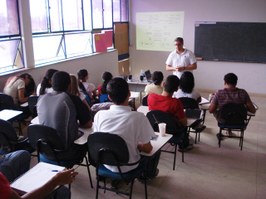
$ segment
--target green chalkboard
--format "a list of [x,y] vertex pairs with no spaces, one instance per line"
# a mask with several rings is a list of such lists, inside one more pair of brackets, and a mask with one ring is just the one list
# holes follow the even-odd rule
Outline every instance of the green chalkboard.
[[194,51],[196,56],[197,57],[203,60],[218,61],[241,62],[262,63],[266,63],[266,23],[256,23],[222,22],[197,22],[195,25],[195,47]]

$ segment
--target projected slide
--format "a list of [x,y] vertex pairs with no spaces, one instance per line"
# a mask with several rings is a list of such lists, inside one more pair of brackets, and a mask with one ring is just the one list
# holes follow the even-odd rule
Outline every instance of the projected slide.
[[179,36],[179,37],[183,37],[184,13],[184,12],[181,11],[177,12],[142,12],[136,13],[136,46],[137,50],[165,51],[170,51],[174,49],[174,39]]

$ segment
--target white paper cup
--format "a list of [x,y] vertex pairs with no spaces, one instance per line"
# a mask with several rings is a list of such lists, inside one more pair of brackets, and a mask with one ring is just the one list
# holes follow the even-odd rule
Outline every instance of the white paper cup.
[[166,123],[160,123],[158,124],[159,128],[159,131],[161,135],[161,136],[165,136],[166,134]]

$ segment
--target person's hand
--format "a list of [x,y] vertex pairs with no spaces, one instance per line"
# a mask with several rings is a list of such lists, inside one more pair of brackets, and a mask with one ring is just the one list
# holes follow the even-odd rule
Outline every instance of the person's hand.
[[176,71],[181,72],[185,70],[185,67],[181,66],[177,66],[176,69]]
[[75,172],[73,168],[71,169],[63,170],[63,171],[58,173],[54,176],[52,180],[54,180],[57,185],[71,184],[75,179],[75,177],[78,173],[79,172]]

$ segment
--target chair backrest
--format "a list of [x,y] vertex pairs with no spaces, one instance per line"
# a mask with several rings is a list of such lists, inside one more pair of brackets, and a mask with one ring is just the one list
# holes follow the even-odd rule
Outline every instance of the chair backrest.
[[12,97],[6,94],[2,93],[0,93],[0,110],[7,109],[16,109],[16,106],[15,105]]
[[148,106],[148,95],[147,95],[143,97],[142,100],[142,105],[144,106]]
[[127,145],[123,138],[117,135],[108,133],[100,132],[94,132],[94,133],[88,136],[88,140],[87,144],[88,144],[89,159],[93,165],[106,164],[108,165],[119,166],[127,164],[129,160],[129,153]]
[[221,108],[219,112],[220,116],[220,123],[230,125],[242,125],[246,124],[247,116],[247,110],[244,104],[243,104],[230,103],[226,104]]
[[[44,141],[49,144],[52,148],[59,150],[63,150],[64,149],[64,145],[61,140],[61,139],[57,133],[57,131],[53,128],[47,126],[41,125],[37,125],[37,124],[35,125],[29,125],[28,128],[28,135],[29,141],[31,145],[34,149],[37,149],[37,143],[40,139]],[[44,151],[43,151],[44,153],[46,152]]]
[[195,99],[187,97],[182,97],[178,99],[182,102],[184,109],[199,109],[199,107],[198,103]]
[[201,112],[202,112],[199,108],[198,102],[195,99],[187,97],[182,97],[180,98],[179,98],[182,103],[185,110],[185,111],[187,118],[191,118],[198,119],[201,117]]
[[0,154],[3,153],[7,153],[14,150],[14,149],[13,145],[17,143],[18,142],[18,138],[15,130],[13,126],[9,122],[0,119]]
[[36,107],[38,99],[38,96],[30,96],[28,99],[28,106],[31,113],[32,117],[36,117],[37,115],[37,107]]
[[178,132],[179,132],[180,128],[175,117],[169,113],[157,110],[151,110],[153,111],[149,111],[146,116],[150,122],[155,132],[157,132],[159,131],[158,126],[159,123],[166,123],[166,132],[170,134],[174,134]]

